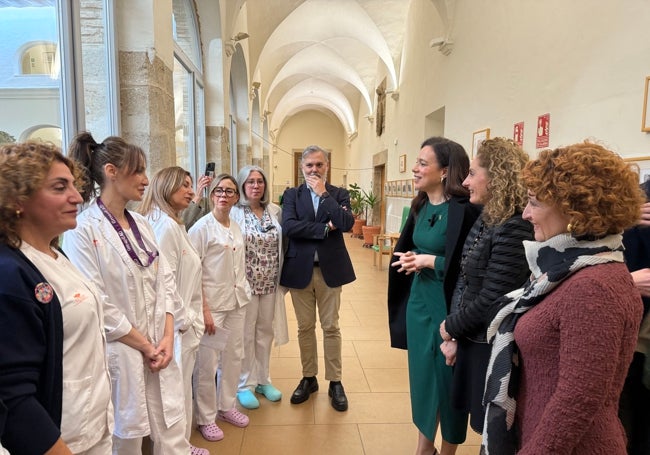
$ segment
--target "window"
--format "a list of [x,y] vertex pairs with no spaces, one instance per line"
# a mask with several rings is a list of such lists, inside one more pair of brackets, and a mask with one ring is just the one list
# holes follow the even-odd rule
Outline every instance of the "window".
[[[59,41],[58,29],[61,25],[61,5],[55,0],[37,2],[19,1],[4,1],[0,5],[0,59],[3,63],[0,67],[0,103],[3,107],[0,111],[0,123],[8,138],[12,137],[17,141],[24,141],[31,138],[41,137],[62,146],[61,131],[64,123],[63,112],[63,88],[60,70],[61,52],[66,51]],[[43,133],[42,128],[47,128],[47,134]]]
[[191,172],[196,180],[205,164],[205,133],[204,94],[200,45],[193,6],[188,0],[173,0],[173,35],[176,44],[173,77],[176,135],[175,133],[176,155],[176,164]]
[[29,75],[29,74],[34,75],[38,74],[56,78],[55,70],[56,50],[56,44],[52,43],[45,43],[43,44],[37,44],[27,48],[23,53],[21,69],[22,74]]

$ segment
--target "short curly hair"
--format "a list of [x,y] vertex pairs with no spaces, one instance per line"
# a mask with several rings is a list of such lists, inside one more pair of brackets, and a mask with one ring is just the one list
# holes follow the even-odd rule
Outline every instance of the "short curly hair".
[[521,172],[529,158],[519,145],[509,139],[497,137],[483,141],[478,149],[476,157],[480,166],[486,169],[489,181],[488,186],[489,199],[484,206],[482,214],[483,220],[487,226],[495,226],[501,224],[514,215],[523,211],[527,201],[527,191],[521,179]]
[[[79,190],[84,184],[83,171],[75,162],[62,154],[60,148],[50,143],[32,141],[28,142],[5,144],[0,147],[0,244],[8,245],[15,248],[19,248],[22,242],[18,232],[18,222],[19,218],[17,212],[19,206],[27,201],[40,189],[52,166],[56,162],[61,162],[69,168],[75,180],[75,185]],[[56,238],[51,240],[53,245],[57,245],[58,239]]]
[[640,216],[640,207],[646,201],[639,185],[638,176],[620,156],[598,144],[586,141],[585,142],[540,152],[538,158],[529,162],[523,170],[522,177],[524,184],[540,202],[554,206],[569,217],[571,226],[570,232],[574,237],[591,239],[619,233],[636,223]]

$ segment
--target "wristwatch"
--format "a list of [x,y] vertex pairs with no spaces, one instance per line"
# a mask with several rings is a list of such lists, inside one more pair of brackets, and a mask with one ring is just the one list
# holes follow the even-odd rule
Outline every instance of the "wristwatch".
[[330,196],[328,192],[327,191],[323,192],[320,196],[322,198],[326,198]]

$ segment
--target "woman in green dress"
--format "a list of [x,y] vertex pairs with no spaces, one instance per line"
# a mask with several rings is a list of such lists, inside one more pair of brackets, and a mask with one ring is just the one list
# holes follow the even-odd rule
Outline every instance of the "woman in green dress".
[[465,441],[468,414],[453,410],[450,400],[451,367],[447,366],[439,348],[442,341],[437,327],[446,317],[459,269],[462,246],[469,230],[479,214],[479,208],[469,203],[468,190],[461,185],[469,170],[469,159],[462,146],[445,138],[433,137],[423,143],[413,170],[414,184],[418,194],[412,201],[411,212],[396,247],[389,279],[389,318],[392,346],[408,349],[409,375],[413,420],[419,431],[417,455],[438,454],[433,442],[439,422],[442,435],[441,455],[454,455],[457,445]]

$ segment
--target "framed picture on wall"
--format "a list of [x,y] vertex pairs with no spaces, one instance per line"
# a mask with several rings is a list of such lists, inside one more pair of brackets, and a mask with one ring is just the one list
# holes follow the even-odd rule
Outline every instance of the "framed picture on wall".
[[649,94],[650,76],[645,78],[644,100],[643,102],[642,125],[642,132],[650,132],[650,119]]
[[390,181],[389,184],[389,196],[394,197],[395,195],[395,181]]
[[650,180],[650,156],[641,156],[639,157],[625,158],[626,162],[630,163],[630,165],[639,175],[639,183],[643,183]]
[[478,148],[482,141],[490,138],[490,128],[486,128],[473,132],[472,147],[470,158],[473,158],[477,152]]
[[402,173],[406,171],[406,154],[403,154],[399,156],[399,172]]
[[407,180],[406,181],[406,192],[405,196],[408,197],[412,197],[413,193],[413,180],[411,179]]

